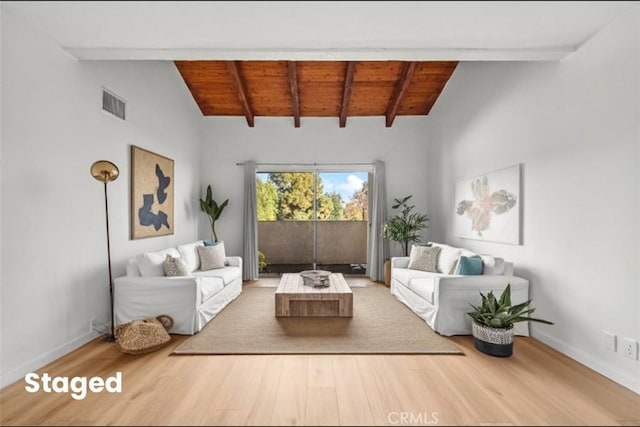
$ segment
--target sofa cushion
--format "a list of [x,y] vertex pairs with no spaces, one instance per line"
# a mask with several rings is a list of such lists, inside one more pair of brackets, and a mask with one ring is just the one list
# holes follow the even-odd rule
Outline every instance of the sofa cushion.
[[419,273],[423,273],[416,270],[411,270],[407,268],[395,268],[392,273],[393,274],[393,278],[399,282],[403,285],[407,287],[411,279],[415,277]]
[[457,248],[447,245],[443,245],[442,244],[437,263],[437,268],[440,273],[447,274],[453,274],[455,270],[457,262],[461,254],[461,249]]
[[166,276],[170,277],[181,276],[189,276],[190,272],[185,262],[182,258],[178,257],[174,257],[168,254],[167,254],[163,265],[164,271]]
[[426,300],[431,304],[434,304],[434,297],[433,299],[435,284],[435,277],[425,277],[421,278],[416,278],[412,279],[408,287],[415,293]]
[[190,273],[200,268],[200,260],[199,255],[197,249],[198,246],[203,246],[203,241],[201,240],[195,242],[183,245],[178,245],[177,248],[182,258],[186,264]]
[[213,296],[223,289],[224,286],[222,281],[220,278],[212,277],[204,277],[201,283],[201,298],[202,302],[206,302],[209,298]]
[[145,277],[160,276],[165,276],[164,267],[164,262],[167,254],[176,257],[181,256],[176,248],[170,248],[161,251],[153,252],[146,252],[137,256],[136,258],[141,276]]
[[473,256],[469,257],[461,255],[458,262],[455,274],[464,275],[482,275],[483,271],[483,263],[482,258],[478,255]]
[[197,271],[192,273],[193,276],[200,277],[213,277],[222,279],[224,285],[226,286],[234,280],[241,277],[241,272],[239,267],[231,266],[226,266],[226,267],[215,269],[203,271]]
[[442,277],[446,277],[447,275],[441,273],[435,272],[430,272],[418,270],[414,270],[406,268],[395,268],[393,271],[393,278],[399,282],[404,286],[409,287],[410,283],[415,279],[430,278]]
[[493,265],[484,264],[483,275],[503,275],[505,271],[505,262],[503,258],[497,257],[493,257],[494,261]]
[[202,271],[221,268],[225,267],[225,259],[226,257],[224,245],[225,244],[221,243],[215,246],[198,246],[197,249],[199,254],[200,262],[200,267]]
[[438,255],[441,249],[440,247],[432,247],[413,245],[411,249],[408,269],[436,272],[436,270]]
[[[208,247],[220,245],[220,244],[224,246],[224,241],[214,241],[204,240],[203,242],[204,246]],[[224,265],[227,266],[230,264],[226,258],[225,259]]]

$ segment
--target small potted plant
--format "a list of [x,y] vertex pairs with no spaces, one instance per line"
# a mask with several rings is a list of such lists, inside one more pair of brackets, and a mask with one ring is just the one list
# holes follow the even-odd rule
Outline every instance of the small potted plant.
[[497,300],[491,290],[486,297],[481,291],[482,304],[478,306],[470,304],[473,310],[467,314],[473,319],[472,330],[475,348],[484,353],[499,357],[509,357],[513,354],[514,330],[514,323],[525,321],[531,321],[549,324],[554,323],[546,320],[529,317],[528,315],[534,312],[536,308],[529,308],[531,300],[512,306],[509,283]]
[[429,220],[429,215],[415,212],[411,212],[415,206],[407,203],[412,196],[412,194],[401,199],[394,199],[394,204],[391,209],[401,209],[401,213],[394,215],[387,220],[383,226],[383,237],[390,240],[400,243],[403,252],[403,256],[409,256],[409,244],[420,239],[418,232],[428,226],[426,224]]
[[210,221],[212,233],[213,242],[218,242],[217,235],[215,229],[215,223],[219,218],[224,209],[227,205],[229,201],[228,199],[221,204],[219,206],[212,196],[212,189],[210,184],[207,187],[205,199],[200,199],[200,206],[202,211],[208,215]]
[[[405,196],[402,200],[395,198],[392,207],[394,209],[401,209],[401,213],[389,217],[383,226],[382,234],[385,239],[398,242],[401,246],[403,253],[405,257],[409,255],[409,244],[420,239],[418,232],[427,227],[426,223],[430,220],[427,214],[411,212],[415,206],[407,203],[413,195]],[[390,283],[391,267],[391,261],[387,260],[384,266],[385,283],[388,287]]]
[[262,273],[266,272],[266,268],[268,265],[265,254],[263,252],[259,251],[258,252],[258,260],[259,272]]

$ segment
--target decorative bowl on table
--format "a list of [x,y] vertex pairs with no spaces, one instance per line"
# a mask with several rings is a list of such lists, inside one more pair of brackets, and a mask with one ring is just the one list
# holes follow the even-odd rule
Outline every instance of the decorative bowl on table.
[[308,270],[300,272],[300,275],[303,280],[303,284],[306,286],[317,287],[329,287],[330,283],[330,272],[322,270]]

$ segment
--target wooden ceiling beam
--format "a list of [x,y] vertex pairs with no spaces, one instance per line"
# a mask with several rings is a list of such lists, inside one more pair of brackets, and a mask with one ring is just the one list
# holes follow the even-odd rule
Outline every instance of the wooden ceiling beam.
[[235,83],[237,90],[238,98],[242,105],[247,122],[249,127],[254,127],[254,117],[251,108],[250,108],[246,94],[246,85],[240,73],[239,68],[239,61],[228,61],[228,69]]
[[402,73],[386,114],[386,127],[391,127],[396,116],[403,97],[409,85],[416,68],[417,62],[408,62],[405,66]]
[[294,127],[299,128],[300,126],[300,110],[299,95],[297,75],[297,69],[295,61],[287,61],[288,68],[288,72],[291,95],[292,103],[292,108],[294,119]]
[[349,104],[352,85],[355,72],[356,61],[349,61],[348,64],[344,84],[343,94],[340,112],[339,122],[341,128],[345,127],[348,113],[348,108]]

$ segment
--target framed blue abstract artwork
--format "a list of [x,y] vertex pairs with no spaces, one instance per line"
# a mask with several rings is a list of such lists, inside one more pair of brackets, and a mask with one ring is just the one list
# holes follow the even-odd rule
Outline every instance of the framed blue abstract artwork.
[[138,239],[166,235],[174,234],[174,164],[173,160],[149,151],[132,145],[131,152],[131,239]]

